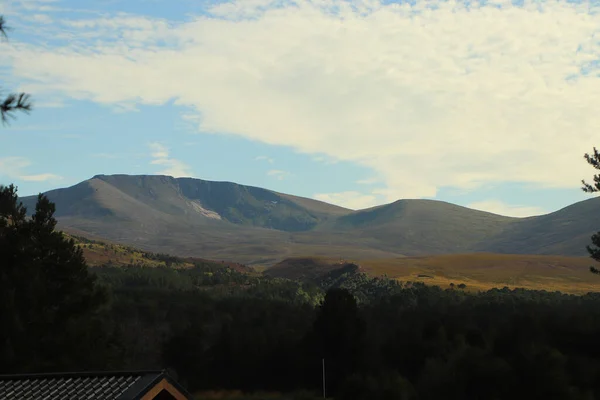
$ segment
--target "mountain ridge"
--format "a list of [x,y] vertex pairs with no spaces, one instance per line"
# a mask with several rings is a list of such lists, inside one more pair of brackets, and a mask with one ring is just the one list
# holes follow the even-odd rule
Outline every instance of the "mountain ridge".
[[[84,233],[153,251],[166,252],[182,256],[197,256],[262,265],[272,265],[288,257],[302,256],[344,257],[358,259],[480,252],[582,256],[590,237],[600,225],[600,198],[592,198],[544,215],[524,218],[509,217],[469,208],[438,200],[402,199],[391,203],[362,210],[352,210],[316,200],[230,182],[219,182],[190,178],[175,178],[164,175],[117,175],[98,175],[70,187],[52,190],[45,193],[57,206],[56,217],[62,230]],[[30,211],[34,211],[36,196],[28,196],[20,199]]]

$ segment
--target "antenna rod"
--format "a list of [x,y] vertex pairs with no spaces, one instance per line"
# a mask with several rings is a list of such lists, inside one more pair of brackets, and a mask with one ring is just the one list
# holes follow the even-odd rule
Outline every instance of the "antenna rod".
[[323,357],[322,361],[322,365],[323,379],[323,398],[326,399],[326,393],[325,368],[325,360]]

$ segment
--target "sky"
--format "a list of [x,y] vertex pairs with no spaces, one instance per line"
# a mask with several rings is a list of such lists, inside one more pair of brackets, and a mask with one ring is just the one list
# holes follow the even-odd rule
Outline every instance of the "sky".
[[356,210],[408,198],[436,199],[504,215],[523,217],[548,213],[591,197],[581,191],[581,179],[591,181],[595,171],[582,158],[600,143],[600,3],[567,1],[423,1],[253,0],[231,1],[181,0],[0,0],[0,11],[11,28],[8,40],[0,41],[0,87],[3,93],[23,91],[31,94],[35,109],[0,128],[0,185],[14,183],[22,196],[76,184],[99,174],[160,174],[239,183],[322,200]]

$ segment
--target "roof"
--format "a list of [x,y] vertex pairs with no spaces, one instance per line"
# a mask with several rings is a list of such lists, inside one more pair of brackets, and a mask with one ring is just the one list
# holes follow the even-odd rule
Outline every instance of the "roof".
[[139,400],[156,385],[165,379],[180,392],[184,398],[191,399],[191,395],[171,378],[165,371],[118,371],[116,372],[91,372],[57,373],[22,375],[0,375],[0,399],[17,400],[85,400],[89,399],[100,400]]

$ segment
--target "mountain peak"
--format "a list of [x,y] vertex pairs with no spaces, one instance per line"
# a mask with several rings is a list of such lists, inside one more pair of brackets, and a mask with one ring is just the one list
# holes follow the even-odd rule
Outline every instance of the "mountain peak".
[[[49,191],[45,194],[57,205],[56,215],[61,229],[72,230],[160,252],[252,263],[272,264],[291,256],[315,256],[361,258],[397,257],[407,255],[424,255],[478,251],[529,254],[585,255],[585,246],[598,226],[590,215],[598,215],[600,200],[594,199],[578,203],[548,215],[526,218],[512,218],[475,210],[438,200],[403,199],[387,204],[363,210],[354,211],[312,199],[285,194],[262,188],[227,182],[217,182],[191,178],[175,178],[163,175],[105,175],[101,174],[71,187]],[[35,210],[36,196],[21,198],[29,210]]]

